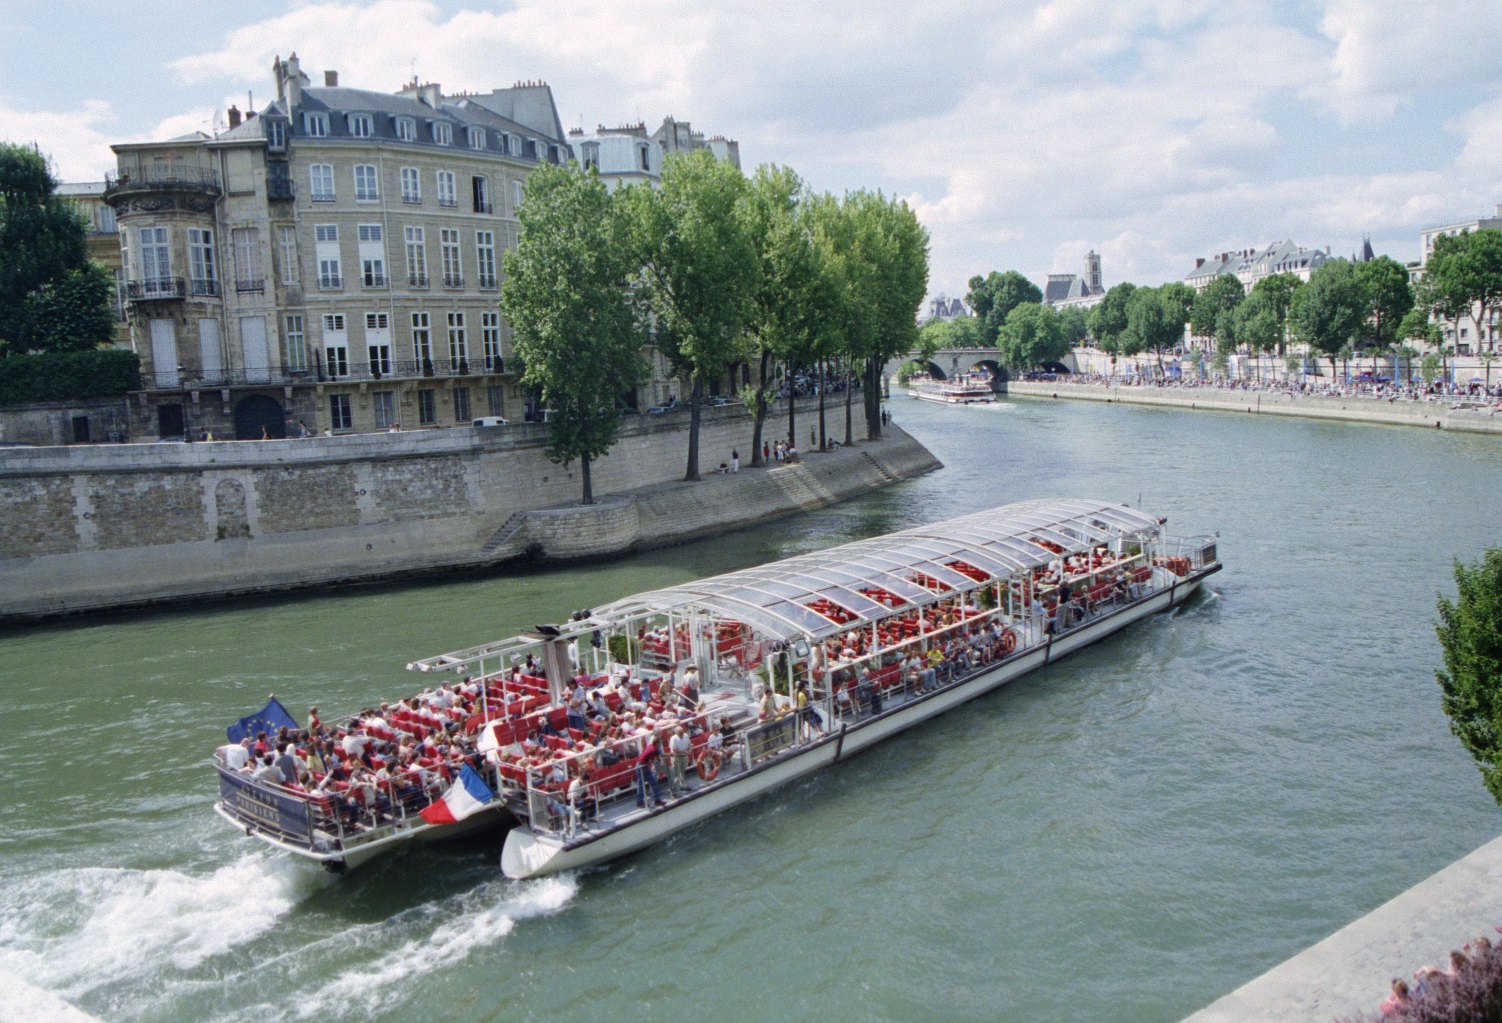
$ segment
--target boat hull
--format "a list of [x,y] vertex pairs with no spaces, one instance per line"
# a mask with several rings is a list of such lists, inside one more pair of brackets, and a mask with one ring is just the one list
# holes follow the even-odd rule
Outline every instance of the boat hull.
[[567,839],[517,826],[509,833],[502,853],[501,868],[508,878],[524,879],[600,864],[642,849],[680,830],[832,764],[995,689],[1008,682],[1112,634],[1141,619],[1169,609],[1189,598],[1207,577],[1220,569],[1218,563],[1041,645],[1033,646],[997,663],[992,670],[891,709],[814,743],[778,756],[721,785],[690,794],[661,809],[645,810],[604,832]]

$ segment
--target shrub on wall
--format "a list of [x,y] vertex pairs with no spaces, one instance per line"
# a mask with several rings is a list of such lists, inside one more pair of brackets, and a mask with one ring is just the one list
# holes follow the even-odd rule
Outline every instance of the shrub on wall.
[[121,396],[141,386],[139,356],[134,352],[116,349],[98,349],[90,351],[21,355],[0,359],[0,406],[13,406],[35,402],[80,400],[89,398]]

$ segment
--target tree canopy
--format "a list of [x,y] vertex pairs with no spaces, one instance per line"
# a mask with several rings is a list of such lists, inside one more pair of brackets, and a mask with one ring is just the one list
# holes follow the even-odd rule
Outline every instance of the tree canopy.
[[1355,266],[1356,278],[1366,294],[1366,312],[1362,328],[1362,338],[1367,343],[1382,348],[1390,347],[1398,339],[1398,329],[1403,319],[1414,306],[1414,297],[1407,269],[1388,256],[1385,255]]
[[1245,299],[1244,287],[1235,275],[1227,273],[1216,276],[1205,289],[1194,294],[1191,301],[1190,322],[1194,334],[1215,340],[1218,351],[1225,353],[1236,341],[1237,311]]
[[631,247],[640,269],[640,284],[659,326],[659,337],[666,353],[691,379],[689,452],[685,480],[699,479],[698,447],[703,389],[737,360],[751,313],[751,299],[757,282],[758,256],[739,204],[749,184],[735,166],[716,159],[707,149],[668,157],[664,165],[658,189],[642,184],[624,189],[617,201],[625,201],[630,224]]
[[1330,359],[1333,375],[1337,359],[1358,335],[1367,315],[1367,295],[1356,274],[1353,264],[1343,258],[1326,262],[1313,272],[1308,282],[1294,294],[1289,311],[1289,323],[1295,334],[1315,352]]
[[1093,307],[1088,315],[1089,328],[1101,349],[1114,357],[1123,351],[1127,326],[1127,305],[1137,286],[1129,282],[1124,282],[1114,286],[1108,290],[1100,303]]
[[1019,368],[1035,366],[1045,362],[1062,360],[1070,351],[1063,321],[1055,310],[1037,303],[1023,303],[1014,308],[1003,325],[998,336],[998,349],[1007,365]]
[[641,353],[643,338],[628,283],[637,266],[625,241],[626,226],[622,214],[596,173],[580,174],[574,169],[541,164],[528,178],[518,216],[522,230],[517,246],[505,254],[502,306],[515,332],[515,351],[524,367],[521,384],[536,388],[549,411],[547,455],[565,467],[577,458],[581,462],[582,504],[593,504],[590,463],[608,452],[620,433],[619,394],[636,386],[645,370]]
[[966,299],[981,324],[980,336],[984,344],[994,346],[1000,329],[1013,309],[1024,302],[1041,303],[1043,295],[1040,289],[1018,271],[1009,270],[1004,273],[993,271],[983,277],[978,275],[971,278],[968,283],[970,289]]
[[1458,595],[1453,602],[1442,597],[1438,601],[1439,621],[1436,626],[1444,667],[1435,673],[1442,692],[1442,705],[1451,722],[1451,729],[1479,766],[1486,789],[1502,804],[1502,548],[1488,548],[1479,562],[1468,566],[1456,561],[1453,569]]
[[1491,313],[1502,309],[1502,230],[1480,229],[1452,236],[1442,236],[1436,239],[1421,282],[1422,302],[1441,315],[1456,320],[1463,316],[1471,316],[1478,341],[1485,336]]
[[0,355],[33,352],[85,351],[110,341],[114,329],[109,274],[87,258],[85,223],[69,203],[56,195],[56,183],[42,155],[28,147],[0,142]]

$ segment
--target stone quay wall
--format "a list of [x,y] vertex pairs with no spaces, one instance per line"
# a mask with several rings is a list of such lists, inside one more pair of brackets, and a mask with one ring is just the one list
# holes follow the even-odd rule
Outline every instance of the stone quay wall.
[[1337,397],[1187,387],[1119,386],[1068,383],[1063,381],[1030,382],[1010,381],[1009,392],[1012,396],[1082,400],[1252,414],[1287,416],[1502,435],[1502,414],[1490,415],[1487,411],[1468,408],[1452,409],[1453,399],[1430,401],[1389,401],[1371,398]]
[[[19,448],[0,451],[0,622],[72,613],[485,567],[520,558],[563,560],[610,555],[723,531],[849,497],[940,467],[929,452],[895,427],[879,441],[867,441],[859,418],[856,446],[806,458],[801,464],[749,471],[752,420],[741,406],[704,410],[699,449],[704,480],[683,485],[689,427],[686,413],[628,421],[613,452],[591,466],[597,505],[580,507],[579,464],[564,468],[545,458],[545,427],[524,425],[292,440]],[[739,449],[742,471],[733,475],[713,471]],[[766,428],[768,438],[785,433],[786,407]],[[799,403],[798,430],[806,430],[815,417]]]

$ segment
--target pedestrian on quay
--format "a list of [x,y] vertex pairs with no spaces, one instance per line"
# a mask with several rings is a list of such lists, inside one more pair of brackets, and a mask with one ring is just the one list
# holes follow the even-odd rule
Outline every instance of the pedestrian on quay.
[[737,449],[733,449],[731,454],[730,471],[734,474],[738,474],[739,470],[739,455]]

